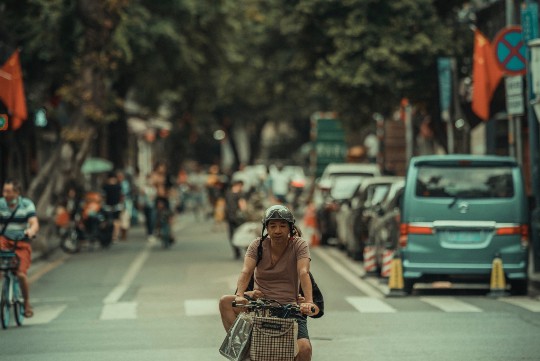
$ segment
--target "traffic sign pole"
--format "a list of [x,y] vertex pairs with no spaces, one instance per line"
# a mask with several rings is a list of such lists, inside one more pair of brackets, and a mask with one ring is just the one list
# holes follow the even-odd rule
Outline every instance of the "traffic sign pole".
[[531,174],[531,185],[535,206],[531,215],[531,233],[533,257],[533,266],[535,272],[540,272],[540,186],[538,166],[540,161],[538,152],[539,148],[539,127],[531,101],[536,98],[533,89],[532,78],[530,66],[531,54],[531,42],[532,38],[527,37],[538,37],[538,21],[537,14],[535,20],[531,22],[531,17],[526,15],[535,11],[538,12],[538,6],[530,0],[526,0],[526,6],[522,10],[521,15],[525,30],[524,32],[527,45],[526,57],[527,61],[527,72],[526,76],[528,97],[527,100],[527,113],[529,136],[530,166]]

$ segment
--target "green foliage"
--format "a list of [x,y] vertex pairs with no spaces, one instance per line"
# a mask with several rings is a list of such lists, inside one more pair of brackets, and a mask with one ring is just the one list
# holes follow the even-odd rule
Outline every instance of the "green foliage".
[[[307,120],[312,112],[320,110],[336,110],[342,114],[351,129],[359,129],[369,123],[374,112],[390,114],[403,96],[422,103],[429,109],[435,108],[437,103],[436,59],[440,56],[470,57],[470,32],[455,24],[456,10],[464,1],[448,2],[436,0],[114,0],[6,0],[0,9],[4,24],[0,26],[0,34],[6,46],[23,46],[22,57],[30,108],[38,108],[60,89],[65,97],[71,99],[71,114],[78,114],[86,96],[94,103],[83,113],[109,122],[129,93],[151,116],[165,103],[173,109],[175,119],[187,114],[196,122],[213,122],[217,114],[230,116],[237,122],[260,124],[269,118],[286,121]],[[89,65],[95,75],[104,78],[89,89],[81,80]],[[96,8],[103,17],[93,17],[88,9]],[[200,124],[194,128],[209,129],[208,125]]]

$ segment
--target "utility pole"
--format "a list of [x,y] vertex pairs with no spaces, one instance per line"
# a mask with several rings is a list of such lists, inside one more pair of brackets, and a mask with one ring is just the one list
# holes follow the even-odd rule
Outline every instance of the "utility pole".
[[[539,161],[538,145],[539,141],[539,126],[532,103],[536,99],[533,89],[531,67],[531,43],[533,39],[538,37],[538,6],[530,0],[526,0],[524,9],[522,9],[522,30],[527,45],[527,70],[526,74],[527,90],[527,114],[529,137],[530,166],[531,176],[531,187],[534,199],[534,208],[531,215],[531,232],[534,272],[540,271],[540,200]],[[531,7],[536,12],[535,16],[530,16],[531,12]]]

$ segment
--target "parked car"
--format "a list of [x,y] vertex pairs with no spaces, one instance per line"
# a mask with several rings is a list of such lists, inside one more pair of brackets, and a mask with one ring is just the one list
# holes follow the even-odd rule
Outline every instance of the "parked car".
[[331,181],[328,192],[327,192],[322,205],[317,211],[318,223],[321,234],[321,244],[328,244],[329,239],[337,237],[337,229],[338,225],[336,216],[341,206],[348,201],[364,178],[357,176],[343,175],[345,176],[335,176]]
[[405,292],[411,293],[416,282],[440,280],[481,281],[489,283],[494,259],[501,258],[506,279],[513,294],[526,294],[528,285],[528,257],[529,251],[528,208],[521,168],[513,157],[468,155],[412,157],[409,165],[404,193],[399,242],[401,249]]
[[348,225],[343,246],[349,256],[356,260],[363,260],[363,253],[368,237],[368,229],[369,223],[373,214],[369,212],[370,209],[380,203],[390,188],[390,185],[402,177],[386,176],[381,176],[363,180],[351,200],[350,207],[350,214],[347,221]]
[[400,210],[405,182],[404,178],[396,181],[390,185],[390,188],[381,203],[372,208],[369,212],[373,212],[372,219],[368,229],[368,237],[371,244],[375,247],[376,265],[379,270],[382,270],[383,257],[386,250],[397,250],[399,236],[401,215]]
[[[335,213],[341,204],[354,192],[355,188],[365,177],[380,176],[380,169],[376,164],[358,163],[330,163],[324,170],[322,175],[315,183],[313,194],[313,199],[316,209],[317,221],[321,235],[321,244],[326,245],[329,239],[337,236],[337,226],[335,218]],[[350,177],[339,180],[336,180],[343,177]]]

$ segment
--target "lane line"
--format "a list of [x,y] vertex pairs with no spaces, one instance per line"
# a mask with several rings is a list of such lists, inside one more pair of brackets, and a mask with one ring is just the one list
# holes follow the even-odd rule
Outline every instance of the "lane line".
[[419,299],[424,302],[429,304],[445,312],[483,312],[481,309],[468,303],[459,300],[453,297],[420,297]]
[[34,316],[32,318],[24,319],[24,325],[32,325],[45,324],[50,322],[57,318],[68,306],[64,304],[62,305],[48,305],[36,306],[33,308],[34,312]]
[[512,298],[503,298],[499,299],[499,300],[525,309],[532,312],[540,312],[540,302],[537,300],[526,297],[521,298],[521,297],[512,296]]
[[215,299],[191,299],[189,300],[185,300],[184,304],[185,310],[187,316],[198,316],[215,315],[219,315],[219,310],[218,301]]
[[119,302],[117,303],[109,303],[104,305],[100,316],[100,320],[114,320],[137,319],[137,302]]
[[28,281],[30,285],[37,281],[47,273],[53,270],[63,264],[65,260],[66,260],[70,257],[68,255],[64,255],[60,258],[52,262],[48,263],[43,266],[38,268],[35,272],[28,276]]
[[128,290],[136,276],[137,275],[149,256],[151,244],[146,246],[133,261],[120,282],[108,295],[102,302],[106,304],[116,303],[124,294]]
[[378,288],[373,288],[372,286],[361,279],[356,275],[352,274],[349,270],[336,260],[330,256],[325,252],[317,248],[311,250],[311,252],[315,254],[323,260],[330,267],[337,273],[359,290],[366,295],[375,298],[383,298],[383,295]]
[[361,313],[394,313],[398,311],[380,299],[369,297],[346,297],[346,300]]

